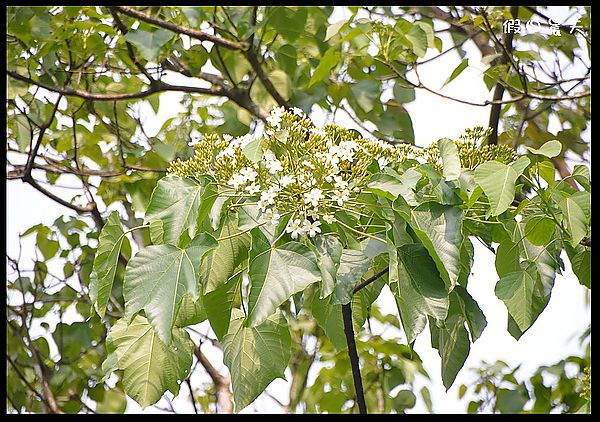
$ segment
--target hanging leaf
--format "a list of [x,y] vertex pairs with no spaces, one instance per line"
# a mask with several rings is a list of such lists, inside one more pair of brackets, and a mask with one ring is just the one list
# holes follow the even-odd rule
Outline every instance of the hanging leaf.
[[177,328],[173,329],[173,340],[170,346],[165,345],[145,318],[137,315],[129,325],[125,318],[120,319],[111,329],[106,340],[106,345],[109,356],[108,362],[112,362],[115,370],[120,369],[124,371],[122,382],[126,394],[135,400],[144,408],[156,403],[168,389],[177,397],[180,383],[189,375],[192,363],[193,344],[185,330]]
[[324,298],[330,295],[334,290],[336,283],[337,273],[343,248],[338,239],[332,235],[322,235],[316,237],[314,242],[315,248],[315,253],[317,260],[317,264],[321,273],[321,287],[320,298]]
[[182,238],[180,242],[181,235],[186,231],[190,239],[194,237],[201,222],[208,214],[217,196],[213,186],[206,177],[200,185],[190,179],[169,175],[160,180],[153,192],[145,216],[145,223],[151,223],[156,220],[162,220],[162,237],[157,227],[152,240],[155,245],[163,243],[178,246],[185,246]]
[[524,269],[520,271],[508,273],[497,282],[495,289],[496,296],[505,303],[509,313],[514,319],[519,329],[524,332],[532,325],[539,315],[542,309],[546,306],[547,300],[540,292],[543,292],[540,276],[537,272],[534,264],[530,264]]
[[110,296],[117,268],[120,253],[123,247],[126,255],[131,255],[131,248],[129,242],[122,229],[118,211],[113,211],[109,216],[101,231],[98,241],[98,247],[93,265],[93,272],[90,278],[89,293],[93,306],[100,317],[104,318],[106,309]]
[[363,275],[367,272],[372,261],[359,250],[344,249],[340,258],[340,263],[337,271],[336,284],[332,296],[332,303],[337,304],[347,304],[352,300],[353,290],[356,285],[361,279]]
[[250,233],[243,233],[237,226],[237,219],[236,215],[231,213],[226,215],[222,223],[221,228],[215,235],[223,239],[218,241],[218,246],[202,263],[200,270],[200,279],[204,293],[206,294],[218,288],[226,283],[237,272],[238,268],[247,258],[250,245]]
[[291,339],[285,318],[278,310],[254,327],[247,327],[244,323],[244,314],[238,309],[234,309],[228,332],[223,339],[223,360],[231,372],[234,399],[237,411],[244,409],[257,398],[274,379],[284,377],[284,373],[291,356]]
[[519,175],[513,167],[496,161],[488,161],[479,165],[475,170],[475,181],[481,187],[488,198],[491,208],[491,215],[495,216],[500,214],[507,210],[514,200],[515,190],[515,183]]
[[460,271],[460,249],[463,239],[461,231],[461,224],[463,216],[462,210],[458,206],[443,205],[433,202],[426,202],[411,210],[402,207],[399,201],[395,201],[393,207],[408,223],[415,232],[433,259],[438,270],[449,291],[457,283]]
[[571,235],[571,242],[573,246],[577,245],[587,235],[586,222],[586,218],[584,212],[575,200],[570,197],[563,200],[559,205],[563,213],[563,220],[565,221],[567,228]]
[[438,146],[443,165],[443,175],[446,180],[454,180],[458,179],[461,173],[461,166],[460,159],[456,145],[450,138],[443,138],[437,141]]
[[171,341],[171,331],[184,295],[188,292],[194,301],[199,298],[199,268],[202,260],[206,254],[217,247],[217,242],[212,236],[202,233],[195,237],[184,250],[171,245],[151,245],[139,251],[130,261],[126,270],[123,291],[127,318],[131,320],[137,312],[143,309],[149,322],[154,328],[161,339],[168,345]]
[[156,59],[160,51],[161,47],[174,37],[174,33],[165,29],[158,29],[152,32],[143,30],[131,30],[125,34],[123,38],[136,46],[140,54],[145,60],[150,61]]
[[278,306],[295,293],[303,290],[309,285],[319,280],[321,276],[316,264],[315,256],[307,247],[297,242],[289,242],[281,246],[272,248],[268,240],[258,227],[251,231],[252,237],[252,244],[249,254],[249,267],[250,289],[248,299],[248,322],[252,327],[261,324],[268,316],[273,314]]

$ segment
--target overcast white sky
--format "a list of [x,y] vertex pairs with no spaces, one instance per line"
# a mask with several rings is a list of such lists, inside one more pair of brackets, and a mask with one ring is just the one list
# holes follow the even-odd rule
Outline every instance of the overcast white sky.
[[[445,393],[440,374],[440,359],[436,349],[431,348],[428,330],[418,337],[415,348],[422,359],[432,381],[430,387],[434,409],[438,413],[464,413],[468,400],[458,401],[458,386],[473,381],[473,375],[467,368],[478,367],[482,361],[492,362],[500,359],[513,366],[522,365],[517,375],[526,376],[541,365],[554,363],[569,355],[582,353],[577,339],[590,322],[591,314],[585,300],[588,291],[580,285],[571,270],[567,256],[563,256],[567,269],[556,280],[549,304],[532,328],[518,341],[514,340],[506,330],[507,314],[505,306],[494,294],[494,287],[497,280],[492,253],[475,241],[475,262],[467,290],[479,304],[487,318],[488,325],[480,339],[472,347],[469,357],[451,389]],[[421,90],[416,93],[416,100],[406,106],[411,116],[417,145],[425,146],[443,137],[457,138],[467,128],[488,125],[489,107],[475,107],[450,101]],[[18,235],[39,222],[49,225],[60,215],[71,215],[71,211],[46,198],[29,186],[18,181],[11,181],[7,186],[7,253],[15,258],[19,250]],[[480,55],[475,47],[468,42],[465,46],[471,65],[459,77],[439,91],[447,95],[473,101],[480,101],[491,97],[480,76],[485,67],[479,61]],[[441,87],[452,70],[461,62],[456,53],[450,53],[418,69],[424,84],[436,89]],[[148,105],[145,119],[146,131],[150,136],[157,131],[165,120],[175,115],[180,109],[177,103],[179,95],[175,93],[166,93],[161,96],[159,113],[155,115]],[[264,395],[243,412],[277,412],[280,408]],[[31,265],[34,256],[34,237],[30,236],[22,240],[22,263]],[[397,314],[391,293],[386,287],[377,302],[386,312]],[[273,382],[267,390],[284,401],[290,384],[280,379]],[[206,344],[202,349],[217,366],[225,371],[219,350]],[[182,411],[192,411],[186,388],[172,404]],[[564,7],[555,7],[548,13],[561,23],[566,16]],[[69,199],[73,193],[72,189],[56,189],[57,194]],[[409,412],[426,412],[418,394],[417,406]],[[129,399],[128,411],[140,412],[138,404]],[[55,263],[49,270],[62,275],[62,266]],[[316,123],[324,120],[316,109],[311,116]],[[200,367],[195,384],[207,378]],[[338,123],[349,127],[354,125],[347,119],[339,119]],[[445,50],[450,44],[449,37],[442,33]],[[186,77],[168,82],[183,83],[190,82]],[[69,185],[70,181],[63,176],[58,184]],[[336,22],[344,17],[338,13],[329,22]],[[202,323],[197,330],[207,332],[208,326]],[[431,50],[426,58],[436,54]],[[388,329],[385,335],[394,334]],[[57,322],[49,321],[52,327]]]

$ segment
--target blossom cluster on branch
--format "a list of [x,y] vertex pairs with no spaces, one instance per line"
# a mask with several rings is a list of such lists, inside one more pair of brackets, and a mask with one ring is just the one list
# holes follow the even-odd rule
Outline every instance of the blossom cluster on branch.
[[[178,159],[171,163],[169,173],[198,180],[203,175],[212,176],[222,196],[243,198],[245,204],[256,204],[260,212],[260,217],[266,224],[277,225],[283,214],[292,214],[286,230],[294,240],[300,235],[307,234],[312,237],[321,232],[320,224],[333,224],[337,210],[361,208],[357,198],[366,187],[367,179],[374,173],[383,172],[386,167],[397,169],[400,164],[423,161],[438,167],[441,163],[436,144],[423,149],[407,143],[393,144],[376,139],[366,139],[356,132],[331,123],[319,129],[298,107],[288,110],[281,107],[273,109],[266,123],[264,133],[258,136],[249,134],[235,138],[229,135],[210,134],[190,144],[195,150],[195,156],[185,161]],[[463,167],[473,168],[482,161],[493,159],[506,163],[515,160],[516,152],[508,146],[485,146],[483,151],[477,144],[490,133],[477,128],[468,132],[457,144]]]

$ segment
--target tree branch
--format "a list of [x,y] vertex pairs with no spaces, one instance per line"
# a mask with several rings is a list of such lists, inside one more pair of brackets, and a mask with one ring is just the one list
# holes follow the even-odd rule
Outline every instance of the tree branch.
[[246,47],[244,44],[228,40],[224,38],[197,30],[181,26],[153,17],[129,7],[123,6],[116,6],[113,8],[121,13],[137,19],[169,30],[176,33],[183,34],[195,39],[212,42],[217,45],[233,50],[242,50]]
[[363,386],[360,371],[359,360],[356,347],[353,328],[351,302],[342,306],[342,310],[344,326],[344,332],[348,347],[348,353],[350,361],[354,383],[357,405],[361,414],[367,414],[367,409],[364,394]]
[[217,400],[217,406],[221,413],[233,413],[233,404],[230,389],[229,390],[230,381],[229,377],[221,374],[211,363],[201,351],[200,346],[195,345],[194,349],[194,353],[196,357],[201,364],[203,366],[215,385]]

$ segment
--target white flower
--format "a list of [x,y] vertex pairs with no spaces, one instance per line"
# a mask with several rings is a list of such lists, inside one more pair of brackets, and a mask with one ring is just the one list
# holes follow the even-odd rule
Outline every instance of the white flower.
[[251,168],[249,167],[245,167],[240,170],[240,175],[242,175],[246,180],[247,181],[254,182],[258,173]]
[[267,160],[265,163],[266,168],[268,169],[270,174],[274,174],[279,171],[282,171],[283,169],[282,165],[280,161],[276,159],[272,160]]
[[266,119],[269,124],[274,128],[280,128],[281,118],[285,110],[283,107],[278,107],[280,108],[275,107],[271,112],[269,117]]
[[286,232],[291,234],[292,239],[296,239],[299,235],[305,233],[305,228],[302,223],[299,219],[294,219],[296,220],[291,221],[287,227]]
[[233,140],[233,136],[228,134],[223,134],[223,139],[228,142],[231,142]]
[[312,223],[311,224],[309,220],[305,220],[303,224],[305,232],[309,232],[308,233],[310,237],[315,237],[316,233],[320,233],[321,231],[319,227],[322,223],[318,220],[317,220]]
[[264,192],[261,193],[260,201],[262,201],[265,203],[270,204],[274,204],[274,200],[277,196],[277,192],[272,190],[271,187],[268,191]]
[[305,112],[301,109],[297,107],[292,107],[292,112],[298,116],[303,117],[304,113]]
[[324,198],[324,197],[321,190],[317,188],[313,188],[309,193],[304,193],[304,200],[305,204],[309,204],[309,203],[313,205],[313,207],[317,207],[320,199]]
[[307,189],[315,185],[316,183],[316,179],[313,177],[309,177],[311,178],[305,178],[304,182],[302,184],[301,182],[301,186],[306,189]]
[[315,169],[315,167],[310,161],[306,160],[304,160],[302,164],[307,167],[313,170]]
[[278,224],[280,219],[280,215],[275,211],[271,209],[266,209],[262,215],[261,214],[261,219],[265,221],[267,221],[267,225],[274,226]]
[[196,139],[192,139],[188,144],[188,145],[193,147],[194,146],[198,144],[199,144],[200,140],[200,138],[194,138]]
[[316,127],[314,127],[310,129],[310,133],[316,135],[324,137],[326,137],[326,133],[321,129]]
[[227,182],[227,184],[233,186],[233,187],[236,191],[240,189],[239,188],[245,184],[247,180],[246,177],[240,174],[234,174],[231,179]]
[[380,169],[382,169],[387,165],[389,161],[387,157],[379,157],[377,160],[378,164]]
[[259,192],[260,190],[260,185],[254,182],[252,182],[251,185],[248,186],[244,189],[247,191],[251,194],[254,194]]
[[344,202],[348,200],[349,198],[350,191],[347,189],[342,190],[344,191],[335,190],[331,196],[332,199],[337,202],[338,206],[342,206]]
[[295,183],[295,179],[293,176],[289,175],[284,175],[280,180],[279,182],[282,187],[285,187],[290,184]]
[[268,202],[262,199],[257,202],[258,207],[261,212],[265,212],[267,208],[268,204],[269,206]]
[[342,177],[338,175],[334,175],[333,178],[335,181],[335,186],[338,190],[342,190],[347,188],[348,186],[348,182],[343,180],[343,178]]
[[323,216],[323,221],[324,219],[327,224],[331,224],[335,222],[336,221],[335,217],[331,214],[327,214]]

